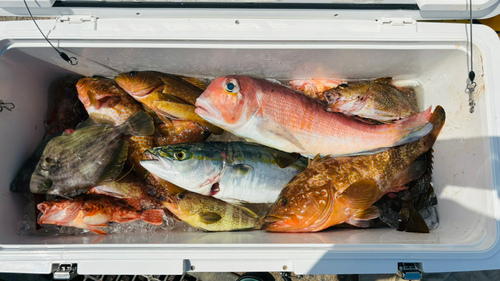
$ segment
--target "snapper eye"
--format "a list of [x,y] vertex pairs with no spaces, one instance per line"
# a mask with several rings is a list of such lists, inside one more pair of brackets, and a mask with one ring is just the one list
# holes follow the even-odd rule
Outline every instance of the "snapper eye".
[[41,188],[45,189],[49,189],[52,185],[52,181],[49,179],[44,180],[41,184],[40,183]]
[[176,152],[174,155],[175,158],[180,161],[184,159],[186,155],[185,154],[184,152],[180,151],[181,152]]
[[238,93],[240,89],[239,90],[239,86],[236,80],[232,79],[231,79],[227,81],[225,85],[225,90],[230,93]]

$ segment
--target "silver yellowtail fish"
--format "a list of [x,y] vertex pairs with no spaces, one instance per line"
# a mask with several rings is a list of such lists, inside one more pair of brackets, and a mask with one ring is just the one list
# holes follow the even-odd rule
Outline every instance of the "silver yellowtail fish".
[[127,158],[128,146],[127,141],[121,139],[123,135],[151,135],[154,131],[153,119],[146,112],[138,112],[130,117],[121,125],[116,127],[110,126],[91,126],[78,129],[71,134],[67,134],[54,138],[47,144],[31,178],[30,189],[33,193],[50,194],[64,196],[71,192],[76,192],[89,186],[112,182],[121,171]]
[[212,196],[228,202],[234,203],[240,201],[251,203],[270,203],[274,202],[285,185],[297,174],[307,167],[307,160],[299,155],[287,153],[248,142],[206,142],[202,143],[168,145],[149,149],[144,153],[151,158],[140,162],[143,166],[152,173],[185,189],[208,196]]

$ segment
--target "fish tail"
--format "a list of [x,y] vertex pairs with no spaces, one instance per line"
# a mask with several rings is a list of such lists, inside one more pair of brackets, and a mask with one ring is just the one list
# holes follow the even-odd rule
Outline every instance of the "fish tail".
[[153,134],[155,129],[153,120],[149,114],[143,111],[139,111],[128,118],[120,127],[124,126],[128,127],[127,133],[135,136],[145,136]]
[[416,141],[427,135],[431,131],[433,127],[433,123],[429,122],[432,116],[431,107],[430,106],[427,110],[402,120],[396,121],[394,125],[398,133],[399,139],[391,146],[397,146],[402,145]]
[[154,210],[147,210],[142,212],[140,216],[140,219],[146,222],[156,225],[161,225],[163,222],[164,211],[160,209],[156,209]]
[[439,134],[445,123],[446,116],[444,110],[441,106],[437,106],[434,111],[430,119],[429,124],[430,122],[433,126],[432,130],[422,139],[422,146],[425,151],[429,150],[432,146],[436,140]]

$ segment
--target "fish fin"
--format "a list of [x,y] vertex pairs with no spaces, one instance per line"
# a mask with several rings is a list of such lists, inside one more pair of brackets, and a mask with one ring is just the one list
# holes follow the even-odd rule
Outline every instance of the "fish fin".
[[203,213],[199,213],[200,219],[203,223],[210,224],[214,223],[222,219],[222,217],[218,214],[211,212],[201,212]]
[[118,127],[126,126],[130,126],[127,133],[136,136],[147,136],[153,134],[155,129],[152,117],[144,111],[139,111],[131,116],[126,120],[124,124],[123,124]]
[[377,199],[379,195],[379,190],[378,186],[374,180],[370,179],[362,179],[350,185],[339,197],[340,200],[346,200],[349,208],[356,209],[362,209],[367,208],[373,204]]
[[224,201],[233,205],[239,206],[243,206],[243,205],[248,203],[248,202],[241,200],[233,198],[221,198],[220,200]]
[[97,125],[94,120],[91,119],[93,118],[90,118],[86,119],[87,120],[81,122],[76,126],[75,130],[78,130],[84,128],[93,126]]
[[141,213],[140,218],[142,220],[149,223],[156,225],[161,225],[163,222],[164,211],[160,209],[155,209],[153,210],[146,210]]
[[353,215],[355,216],[351,217],[357,220],[370,220],[375,219],[379,217],[381,213],[381,210],[377,207],[372,205],[368,208],[363,210],[359,210]]
[[322,158],[320,154],[317,154],[311,161],[311,158],[312,157],[308,158],[308,166],[307,166],[308,168],[314,165],[320,161],[320,160],[324,159],[328,159],[329,157],[328,155],[323,158]]
[[239,208],[248,215],[256,219],[260,217],[256,214],[256,213],[249,209],[243,206],[236,206]]
[[405,231],[408,232],[425,233],[429,233],[429,229],[425,221],[419,213],[412,207],[410,207],[409,218],[406,224],[406,228]]
[[374,82],[378,83],[387,84],[392,84],[392,79],[393,81],[392,77],[382,77],[384,78],[379,78],[374,80]]
[[291,165],[297,161],[300,157],[300,153],[289,153],[274,149],[270,148],[268,148],[269,153],[270,153],[280,168],[285,168]]
[[115,179],[121,172],[124,166],[125,162],[127,158],[128,150],[128,141],[121,140],[117,148],[113,154],[108,164],[101,175],[97,183],[99,185],[113,182]]
[[[427,110],[407,118],[396,121],[394,124],[399,131],[404,135],[391,146],[397,146],[409,143],[420,139],[428,134],[434,128],[433,124],[430,120],[434,114],[431,114],[431,106]],[[441,107],[436,107],[437,111]]]
[[208,122],[202,122],[202,123],[198,125],[201,125],[202,127],[206,127],[207,130],[211,133],[217,135],[221,135],[224,131],[224,130]]
[[102,124],[116,126],[115,121],[108,116],[104,114],[95,112],[91,112],[89,115],[89,119],[92,119],[93,122],[98,124]]
[[347,223],[354,226],[362,228],[366,228],[370,227],[373,223],[373,221],[371,220],[362,220],[354,219],[350,219],[345,222]]
[[254,168],[252,166],[245,164],[234,164],[236,165],[231,165],[230,168],[235,172],[237,176],[245,176],[249,174]]
[[274,122],[271,122],[265,119],[261,118],[258,119],[260,119],[258,123],[259,124],[257,129],[259,130],[261,134],[266,135],[270,134],[272,139],[273,138],[277,138],[287,140],[301,150],[305,151],[305,149],[298,139],[286,128]]
[[[101,229],[100,229],[96,227],[88,227],[88,231],[89,229],[90,231],[100,235],[107,235],[107,233]],[[105,224],[104,226],[106,226]]]
[[401,171],[396,174],[395,179],[391,184],[392,187],[396,187],[405,185],[412,181],[416,180],[421,177],[423,173],[427,170],[427,162],[423,160],[416,160],[407,167]]
[[176,76],[185,81],[193,85],[202,90],[204,90],[208,87],[201,80],[197,78],[187,77],[179,75],[176,75]]

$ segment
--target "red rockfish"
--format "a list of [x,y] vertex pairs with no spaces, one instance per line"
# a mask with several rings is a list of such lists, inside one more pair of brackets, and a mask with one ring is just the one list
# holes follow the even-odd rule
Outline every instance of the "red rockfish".
[[423,112],[408,118],[397,121],[391,124],[371,125],[338,113],[325,112],[323,104],[317,101],[279,84],[246,76],[225,76],[215,79],[196,101],[196,113],[211,123],[248,140],[287,152],[296,152],[312,157],[318,154],[336,156],[343,155],[368,154],[382,151],[390,147],[401,145],[417,140],[429,133],[433,126],[428,122],[431,116],[430,108]]

